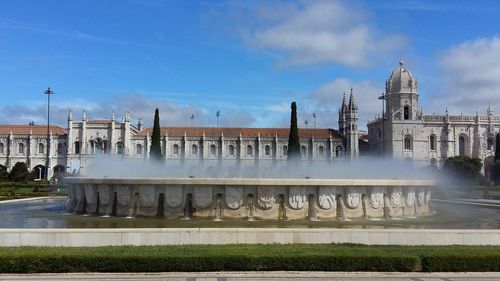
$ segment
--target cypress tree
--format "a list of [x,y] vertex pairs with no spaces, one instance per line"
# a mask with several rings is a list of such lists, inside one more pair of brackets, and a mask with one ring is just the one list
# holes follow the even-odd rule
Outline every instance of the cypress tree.
[[297,111],[296,102],[292,102],[291,105],[291,114],[290,129],[288,143],[288,158],[286,158],[290,161],[294,161],[300,159],[300,144],[298,131],[297,118]]
[[493,170],[493,180],[496,185],[500,185],[500,131],[498,134],[497,132],[496,139],[495,154]]
[[157,107],[155,111],[155,112],[153,129],[151,139],[150,158],[156,160],[160,160],[162,157],[161,151],[160,130],[160,124],[159,111]]
[[497,132],[496,139],[495,156],[495,162],[500,161],[500,131],[498,134]]

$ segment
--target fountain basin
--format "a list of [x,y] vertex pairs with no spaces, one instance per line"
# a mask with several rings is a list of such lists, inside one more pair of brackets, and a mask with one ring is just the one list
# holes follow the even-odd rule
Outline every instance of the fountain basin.
[[280,179],[258,178],[145,178],[111,178],[67,177],[65,181],[70,190],[65,209],[70,212],[117,216],[157,216],[169,218],[242,219],[309,219],[332,220],[364,217],[368,218],[412,216],[425,216],[431,213],[429,205],[432,187],[436,185],[434,181],[424,180],[320,179]]

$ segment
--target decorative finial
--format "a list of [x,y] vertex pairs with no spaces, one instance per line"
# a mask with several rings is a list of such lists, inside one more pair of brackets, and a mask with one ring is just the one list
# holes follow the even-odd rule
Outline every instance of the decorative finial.
[[87,119],[86,113],[85,109],[83,110],[82,121],[86,121]]
[[401,61],[400,59],[399,64],[401,67],[404,65],[404,61],[402,60]]
[[114,121],[115,119],[115,114],[113,110],[112,113],[111,120]]

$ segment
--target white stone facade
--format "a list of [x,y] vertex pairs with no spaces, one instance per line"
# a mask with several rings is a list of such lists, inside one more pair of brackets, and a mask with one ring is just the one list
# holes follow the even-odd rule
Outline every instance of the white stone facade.
[[[166,161],[174,160],[190,162],[197,162],[202,160],[207,163],[215,163],[220,160],[228,161],[232,160],[251,165],[262,160],[272,160],[283,163],[287,158],[287,149],[289,129],[285,128],[232,128],[188,127],[166,127],[161,129],[162,154]],[[49,178],[64,173],[74,174],[84,171],[87,161],[99,155],[105,154],[128,158],[148,158],[149,154],[152,128],[144,129],[141,121],[135,126],[130,123],[130,114],[126,112],[122,122],[116,121],[114,115],[108,120],[89,120],[84,112],[81,121],[74,121],[71,110],[68,115],[67,129],[56,126],[51,126],[50,140],[51,146],[49,161]],[[16,162],[25,162],[30,170],[38,171],[36,178],[45,178],[45,168],[47,161],[46,144],[47,140],[46,125],[0,125],[0,164],[10,170]],[[359,144],[347,138],[357,138],[357,105],[355,115],[349,115],[349,129],[342,130],[342,134],[333,129],[299,129],[302,156],[302,160],[328,161],[345,158],[345,156],[355,157],[359,155]],[[21,152],[20,144],[24,147]]]
[[445,115],[423,115],[418,105],[419,96],[417,80],[401,61],[399,67],[394,70],[386,83],[386,94],[380,98],[385,98],[385,113],[383,117],[368,123],[368,130],[370,151],[373,155],[412,160],[421,165],[441,166],[447,158],[462,155],[481,159],[485,164],[487,174],[495,147],[495,136],[500,128],[500,117],[494,115],[490,104],[486,111],[486,115],[482,115],[466,116],[462,115],[451,116],[446,109]]

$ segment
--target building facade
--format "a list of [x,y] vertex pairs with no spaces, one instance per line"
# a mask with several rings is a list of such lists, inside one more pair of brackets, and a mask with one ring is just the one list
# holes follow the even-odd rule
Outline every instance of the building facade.
[[492,162],[495,148],[495,136],[500,128],[500,116],[494,116],[491,104],[486,111],[486,115],[481,115],[476,111],[475,116],[450,115],[447,109],[444,115],[424,115],[419,107],[419,100],[418,83],[411,71],[405,67],[402,61],[399,66],[391,74],[387,81],[385,94],[379,98],[385,101],[385,111],[382,116],[368,123],[368,131],[370,151],[373,155],[412,160],[421,165],[431,165],[437,167],[441,166],[448,157],[461,156],[468,156],[481,159],[485,165],[485,172],[488,173],[488,166]]
[[[34,171],[37,179],[45,179],[45,168],[48,162],[50,168],[48,178],[65,174],[76,174],[84,171],[89,160],[106,154],[117,157],[145,159],[149,157],[152,128],[144,128],[141,120],[135,125],[131,125],[130,114],[126,112],[122,122],[116,121],[114,115],[108,120],[89,120],[84,112],[81,121],[73,120],[73,113],[69,110],[67,128],[51,126],[49,134],[50,156],[47,161],[47,127],[31,125],[0,125],[0,164],[9,171],[16,162],[25,162],[30,170]],[[270,160],[283,163],[287,158],[289,128],[245,128],[183,127],[162,127],[161,134],[162,155],[166,161],[177,161],[194,162],[202,160],[206,162],[227,161],[236,161],[251,165],[257,164],[259,161]],[[343,127],[339,130],[329,129],[299,129],[302,160],[327,161],[357,157],[359,155],[357,106],[351,93],[349,105],[345,106]]]

